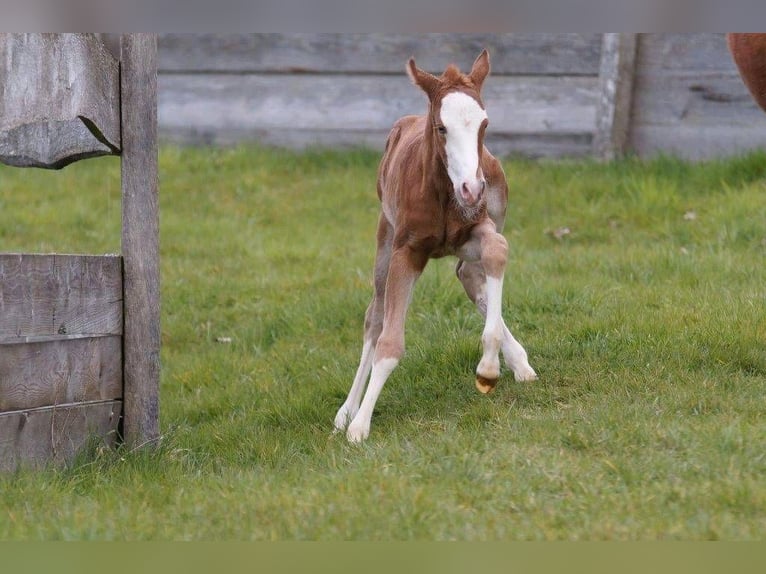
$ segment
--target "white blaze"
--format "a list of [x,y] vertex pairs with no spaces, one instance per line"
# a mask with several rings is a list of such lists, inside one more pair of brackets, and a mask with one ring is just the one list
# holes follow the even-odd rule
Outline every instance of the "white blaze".
[[459,189],[464,182],[472,183],[476,181],[476,174],[479,166],[478,145],[478,134],[482,123],[488,116],[475,99],[462,92],[452,92],[443,98],[440,112],[441,120],[447,131],[445,146],[448,174],[455,188]]

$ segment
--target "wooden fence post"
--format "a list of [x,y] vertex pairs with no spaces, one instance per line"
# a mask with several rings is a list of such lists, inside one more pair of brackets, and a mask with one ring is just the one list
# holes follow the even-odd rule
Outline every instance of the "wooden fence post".
[[133,449],[159,440],[160,318],[159,235],[157,131],[157,42],[155,34],[125,34],[121,40],[122,200],[122,251],[124,270],[124,412],[123,434],[126,444]]
[[633,84],[635,70],[637,47],[637,33],[605,33],[603,39],[599,78],[599,99],[596,112],[596,128],[593,140],[593,153],[597,158],[609,161],[621,156],[625,153],[630,125]]

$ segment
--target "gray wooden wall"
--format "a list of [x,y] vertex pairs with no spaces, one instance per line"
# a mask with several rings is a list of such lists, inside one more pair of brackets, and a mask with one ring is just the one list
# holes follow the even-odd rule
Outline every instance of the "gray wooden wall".
[[[300,148],[310,145],[383,147],[389,127],[401,115],[424,112],[426,99],[404,74],[406,58],[414,55],[420,67],[439,74],[450,61],[467,70],[483,46],[490,49],[493,74],[485,85],[484,96],[490,119],[487,143],[497,155],[518,154],[530,157],[582,157],[592,154],[602,84],[599,80],[603,34],[307,34],[160,35],[159,44],[159,126],[161,139],[188,144],[231,144],[243,141]],[[632,95],[629,99],[627,149],[645,157],[664,151],[693,159],[734,154],[751,148],[766,147],[766,116],[752,102],[728,54],[723,34],[638,34],[635,61],[631,63]]]
[[123,324],[123,282],[122,263],[119,256],[90,256],[7,254],[0,253],[0,306],[2,313],[0,324],[0,472],[14,471],[21,466],[40,466],[51,461],[61,463],[71,459],[88,441],[92,434],[101,437],[108,444],[115,444],[118,422],[123,409],[123,357],[122,346]]
[[638,55],[636,65],[629,137],[629,147],[643,157],[661,151],[695,159],[731,155],[750,149],[766,147],[766,116],[754,102],[739,76],[727,49],[724,34],[705,33],[701,34],[639,34]]

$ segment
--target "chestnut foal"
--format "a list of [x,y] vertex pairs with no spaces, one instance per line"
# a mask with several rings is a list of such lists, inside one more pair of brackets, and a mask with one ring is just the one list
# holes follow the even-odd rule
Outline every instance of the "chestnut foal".
[[486,319],[482,336],[483,354],[476,370],[476,386],[484,394],[493,389],[500,374],[499,350],[518,381],[536,380],[536,374],[529,364],[525,350],[512,335],[501,317],[501,297],[508,245],[501,233],[505,217],[508,189],[501,163],[482,145],[488,120],[480,95],[482,85],[489,72],[489,56],[485,49],[475,61],[468,76],[450,65],[440,78],[420,70],[410,58],[407,67],[409,76],[428,96],[429,108],[426,116],[406,116],[397,121],[390,132],[378,171],[377,190],[381,205],[377,234],[377,250],[374,269],[374,296],[366,312],[363,345],[360,363],[347,399],[337,413],[334,423],[338,431],[346,430],[348,441],[360,442],[368,437],[373,409],[384,384],[403,354],[405,318],[414,285],[430,258],[453,255],[458,257],[457,274],[468,296]]

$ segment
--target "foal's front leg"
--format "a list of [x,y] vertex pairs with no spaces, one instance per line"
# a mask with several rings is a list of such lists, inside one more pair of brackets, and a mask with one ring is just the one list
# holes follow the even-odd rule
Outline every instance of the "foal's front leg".
[[394,251],[391,257],[385,291],[383,328],[376,344],[369,384],[359,409],[347,429],[347,439],[351,442],[361,442],[369,436],[371,418],[375,404],[388,377],[398,364],[404,352],[404,330],[406,314],[415,282],[425,266],[427,258],[413,252],[405,246]]
[[[487,313],[487,298],[486,275],[480,261],[471,262],[460,260],[456,269],[457,275],[471,301],[475,303],[477,309],[486,321]],[[536,380],[537,376],[533,368],[529,365],[527,353],[523,347],[514,337],[503,320],[502,324],[503,336],[501,349],[506,365],[514,374],[515,380],[520,382]],[[479,390],[483,392],[491,390],[482,386]]]
[[507,241],[496,229],[494,224],[489,223],[476,227],[472,240],[473,247],[479,246],[479,259],[485,275],[484,293],[486,305],[486,313],[485,326],[482,334],[483,354],[476,371],[476,386],[481,392],[486,393],[493,389],[499,377],[500,370],[499,353],[501,346],[505,344],[504,350],[513,364],[516,379],[531,380],[537,377],[527,361],[526,353],[510,334],[502,318],[502,289],[508,249]]

